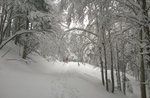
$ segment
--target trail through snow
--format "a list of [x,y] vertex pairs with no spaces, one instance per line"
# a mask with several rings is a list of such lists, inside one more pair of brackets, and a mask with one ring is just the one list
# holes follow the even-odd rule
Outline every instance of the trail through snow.
[[[28,65],[22,62],[18,61],[13,61],[1,60],[0,63],[0,80],[1,78],[0,85],[0,98],[117,98],[118,95],[118,98],[123,97],[121,98],[125,98],[127,97],[116,94],[114,95],[105,91],[105,89],[102,85],[100,80],[96,78],[91,76],[84,72],[81,72],[82,67],[77,69],[75,68],[74,69],[68,66],[72,64],[68,64],[56,65],[52,65],[49,63],[47,67],[43,65],[43,66],[37,63],[30,65]],[[45,68],[45,73],[44,71]]]
[[[14,58],[19,58],[12,53],[11,53],[2,58],[0,56],[0,98],[126,98],[128,97],[119,92],[117,92],[114,94],[107,92],[106,92],[105,88],[102,84],[100,78],[100,69],[92,67],[91,65],[87,64],[81,64],[79,67],[77,63],[72,62],[66,63],[58,62],[48,62],[44,59],[41,57],[34,55],[36,56],[31,56],[34,61],[27,64],[22,60],[16,59],[11,59]],[[0,55],[4,53],[0,51]]]

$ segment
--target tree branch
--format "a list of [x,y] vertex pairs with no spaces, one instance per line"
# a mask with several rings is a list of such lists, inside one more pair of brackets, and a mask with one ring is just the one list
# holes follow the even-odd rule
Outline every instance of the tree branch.
[[130,5],[122,1],[116,0],[117,1],[121,4],[123,4],[134,12],[135,15],[137,15],[137,13],[135,9]]
[[65,32],[69,32],[74,30],[83,31],[93,35],[97,37],[98,37],[98,35],[88,30],[81,28],[72,28],[70,29],[65,31]]
[[0,45],[0,49],[1,49],[9,42],[14,38],[19,35],[21,35],[25,33],[35,33],[40,31],[34,30],[19,30],[21,31],[17,31],[14,35],[10,37],[4,42]]
[[147,13],[150,9],[150,5],[147,9]]

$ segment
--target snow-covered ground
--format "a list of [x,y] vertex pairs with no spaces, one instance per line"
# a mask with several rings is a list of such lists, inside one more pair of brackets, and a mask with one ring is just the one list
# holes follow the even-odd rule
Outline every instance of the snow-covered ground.
[[[74,62],[65,63],[57,61],[55,62],[49,62],[39,56],[34,54],[35,55],[29,56],[32,58],[31,62],[26,63],[26,61],[23,61],[18,55],[18,49],[13,49],[7,54],[2,58],[1,56],[10,48],[7,47],[0,51],[0,98],[128,98],[128,97],[117,91],[113,94],[108,92],[106,92],[105,87],[102,85],[101,80],[100,70],[99,68],[95,68],[88,64],[80,64],[80,66],[78,66],[78,64]],[[130,96],[129,98],[133,97],[137,98],[135,96]]]

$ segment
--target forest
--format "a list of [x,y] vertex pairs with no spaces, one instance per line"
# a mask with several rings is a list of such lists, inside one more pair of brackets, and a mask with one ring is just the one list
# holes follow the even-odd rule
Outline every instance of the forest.
[[[105,88],[107,92],[115,93],[116,89],[126,95],[126,90],[128,86],[127,82],[129,81],[127,75],[130,75],[135,78],[138,82],[140,86],[140,98],[150,98],[150,0],[0,0],[0,52],[10,43],[14,44],[16,48],[19,47],[19,54],[20,58],[26,61],[30,60],[30,54],[35,53],[42,57],[48,61],[56,61],[56,60],[64,62],[77,62],[79,67],[82,64],[87,63],[100,68],[101,77],[102,83]],[[0,54],[1,58],[5,57],[11,50],[11,48],[4,53]],[[110,78],[108,75],[108,71],[110,71]],[[109,87],[109,83],[111,83],[111,88]]]

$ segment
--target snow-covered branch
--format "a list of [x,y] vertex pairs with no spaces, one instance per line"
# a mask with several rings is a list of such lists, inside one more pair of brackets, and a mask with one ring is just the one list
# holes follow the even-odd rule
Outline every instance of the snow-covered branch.
[[21,30],[19,31],[18,31],[13,35],[10,37],[0,45],[0,49],[1,49],[9,42],[14,38],[19,35],[26,33],[35,33],[40,31],[34,30]]
[[98,35],[88,30],[81,28],[71,28],[71,29],[64,31],[67,32],[68,32],[76,30],[86,32],[95,36],[99,36]]
[[[122,1],[124,0],[115,0],[118,2],[125,5],[126,7],[127,5],[130,9],[131,7],[129,4],[132,4],[131,5],[141,10],[141,8],[139,4],[131,0],[127,0],[127,2]],[[128,2],[129,3],[128,5],[127,3]],[[132,8],[132,9],[133,9],[134,8]]]
[[125,15],[120,15],[118,14],[115,16],[119,17],[123,17],[129,19],[131,21],[135,22],[140,25],[145,26],[146,26],[143,22],[139,21],[136,17],[133,16],[133,17],[129,15],[123,14]]
[[92,43],[96,45],[96,42],[88,37],[89,36],[86,36],[82,34],[78,35],[80,34],[75,34],[79,36],[84,36],[86,38]]
[[139,9],[141,9],[140,5],[134,1],[132,0],[127,0],[130,4],[138,8]]

